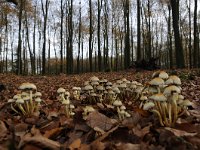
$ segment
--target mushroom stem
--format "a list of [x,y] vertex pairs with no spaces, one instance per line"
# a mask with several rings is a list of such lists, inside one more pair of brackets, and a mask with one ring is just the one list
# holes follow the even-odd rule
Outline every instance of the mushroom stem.
[[168,105],[168,109],[169,121],[170,126],[172,123],[172,113],[171,112],[172,110],[170,102]]
[[162,118],[160,113],[158,113],[160,112],[156,110],[152,110],[152,112],[157,114],[159,118],[159,123],[160,121],[161,126],[164,126]]
[[19,108],[23,114],[24,115],[26,115],[26,113],[24,109],[21,104],[17,104]]
[[11,108],[14,112],[19,113],[13,106],[11,102]]

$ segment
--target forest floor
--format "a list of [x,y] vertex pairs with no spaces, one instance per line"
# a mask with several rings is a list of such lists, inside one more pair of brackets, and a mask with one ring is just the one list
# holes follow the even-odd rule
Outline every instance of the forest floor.
[[[92,104],[86,103],[82,103],[76,100],[70,99],[75,106],[74,110],[75,114],[73,117],[69,118],[65,115],[61,113],[63,108],[58,100],[57,88],[62,87],[72,93],[73,86],[78,86],[83,87],[85,81],[89,80],[91,76],[96,76],[101,79],[104,78],[109,81],[114,82],[120,79],[125,78],[130,81],[135,80],[143,84],[151,80],[151,78],[153,71],[143,71],[137,72],[134,70],[121,71],[117,72],[95,73],[88,73],[77,75],[67,75],[63,74],[54,76],[18,76],[11,74],[0,74],[0,83],[5,85],[5,89],[0,92],[0,150],[13,149],[33,150],[50,149],[81,149],[85,150],[89,149],[104,150],[102,149],[132,150],[147,149],[151,150],[168,149],[179,149],[183,150],[190,149],[200,149],[200,70],[186,70],[166,71],[168,74],[177,74],[180,78],[182,82],[181,87],[183,96],[193,102],[193,106],[189,108],[188,113],[182,116],[178,119],[173,127],[161,127],[155,114],[139,109],[139,105],[138,101],[132,101],[128,99],[122,101],[131,115],[131,117],[120,121],[117,114],[113,107],[103,103]],[[42,93],[42,102],[39,116],[35,116],[25,117],[16,113],[12,110],[10,105],[7,101],[15,95],[21,92],[18,88],[23,82],[29,82],[33,83],[37,86],[37,90]],[[85,121],[82,117],[83,108],[88,105],[92,105],[95,111],[88,115],[88,117]]]

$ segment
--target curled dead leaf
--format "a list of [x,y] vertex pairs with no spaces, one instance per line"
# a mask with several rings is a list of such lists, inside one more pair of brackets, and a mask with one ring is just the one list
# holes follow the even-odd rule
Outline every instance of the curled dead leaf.
[[194,136],[198,134],[196,133],[191,133],[181,130],[171,128],[167,127],[165,127],[165,129],[171,131],[173,133],[174,133],[175,136]]
[[0,121],[0,141],[2,141],[4,137],[6,137],[8,131],[3,121]]

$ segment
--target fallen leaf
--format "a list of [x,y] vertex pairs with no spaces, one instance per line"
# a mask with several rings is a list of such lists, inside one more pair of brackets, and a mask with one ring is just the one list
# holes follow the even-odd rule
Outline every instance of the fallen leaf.
[[47,138],[51,138],[52,136],[56,136],[57,135],[61,132],[63,128],[61,126],[60,128],[56,128],[49,130],[47,130],[43,136]]
[[78,139],[77,139],[74,141],[69,145],[69,149],[72,150],[79,149],[81,146],[81,141],[79,137]]
[[172,129],[174,128],[165,127],[165,129],[170,131],[174,133],[174,135],[179,136],[194,136],[198,134],[196,133],[190,133],[182,130]]
[[2,141],[4,137],[6,137],[8,131],[3,121],[0,121],[0,141]]
[[108,117],[96,111],[91,113],[90,113],[87,118],[87,124],[92,128],[98,127],[99,128],[103,130],[104,131],[106,131],[112,128],[117,122],[116,120],[108,118]]
[[60,149],[61,145],[57,142],[51,140],[47,138],[42,136],[42,135],[31,136],[30,134],[27,134],[23,137],[22,138],[18,146],[19,150],[20,149],[23,147],[28,143],[28,144],[32,144],[36,146],[41,147],[43,149],[49,149],[56,150]]
[[124,143],[120,143],[116,144],[116,150],[140,150],[141,148],[140,149],[140,144]]

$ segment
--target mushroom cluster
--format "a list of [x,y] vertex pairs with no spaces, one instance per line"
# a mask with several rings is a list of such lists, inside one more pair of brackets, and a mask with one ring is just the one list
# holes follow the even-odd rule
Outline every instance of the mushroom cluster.
[[91,103],[102,102],[110,104],[113,104],[115,100],[120,99],[124,99],[124,97],[131,97],[131,99],[138,99],[140,96],[141,92],[143,89],[143,85],[140,83],[136,81],[130,81],[124,78],[120,80],[118,80],[114,83],[110,82],[106,79],[101,79],[101,81],[98,77],[94,76],[92,77],[91,77],[89,81],[85,81],[84,86],[82,89],[82,93],[85,101]]
[[42,100],[41,99],[42,94],[41,93],[37,91],[37,89],[35,85],[31,83],[23,83],[19,86],[19,90],[21,90],[21,93],[19,94],[14,95],[14,97],[13,98],[8,100],[8,103],[11,103],[11,109],[16,112],[16,113],[21,114],[25,116],[30,116],[34,114],[38,114],[39,112],[40,104]]
[[57,91],[57,92],[59,95],[59,99],[64,107],[64,112],[65,114],[68,118],[75,115],[75,112],[74,114],[73,110],[75,107],[72,103],[71,105],[70,98],[70,93],[63,88],[61,86]]
[[188,107],[192,105],[193,104],[189,100],[185,100],[183,96],[181,94],[181,81],[179,77],[175,75],[173,75],[169,76],[166,72],[162,71],[158,71],[154,73],[153,72],[152,78],[153,78],[147,85],[144,89],[148,96],[144,98],[141,97],[140,100],[145,100],[141,106],[144,110],[149,110],[156,114],[159,118],[159,119],[161,126],[174,126],[174,125],[179,117],[185,113]]

